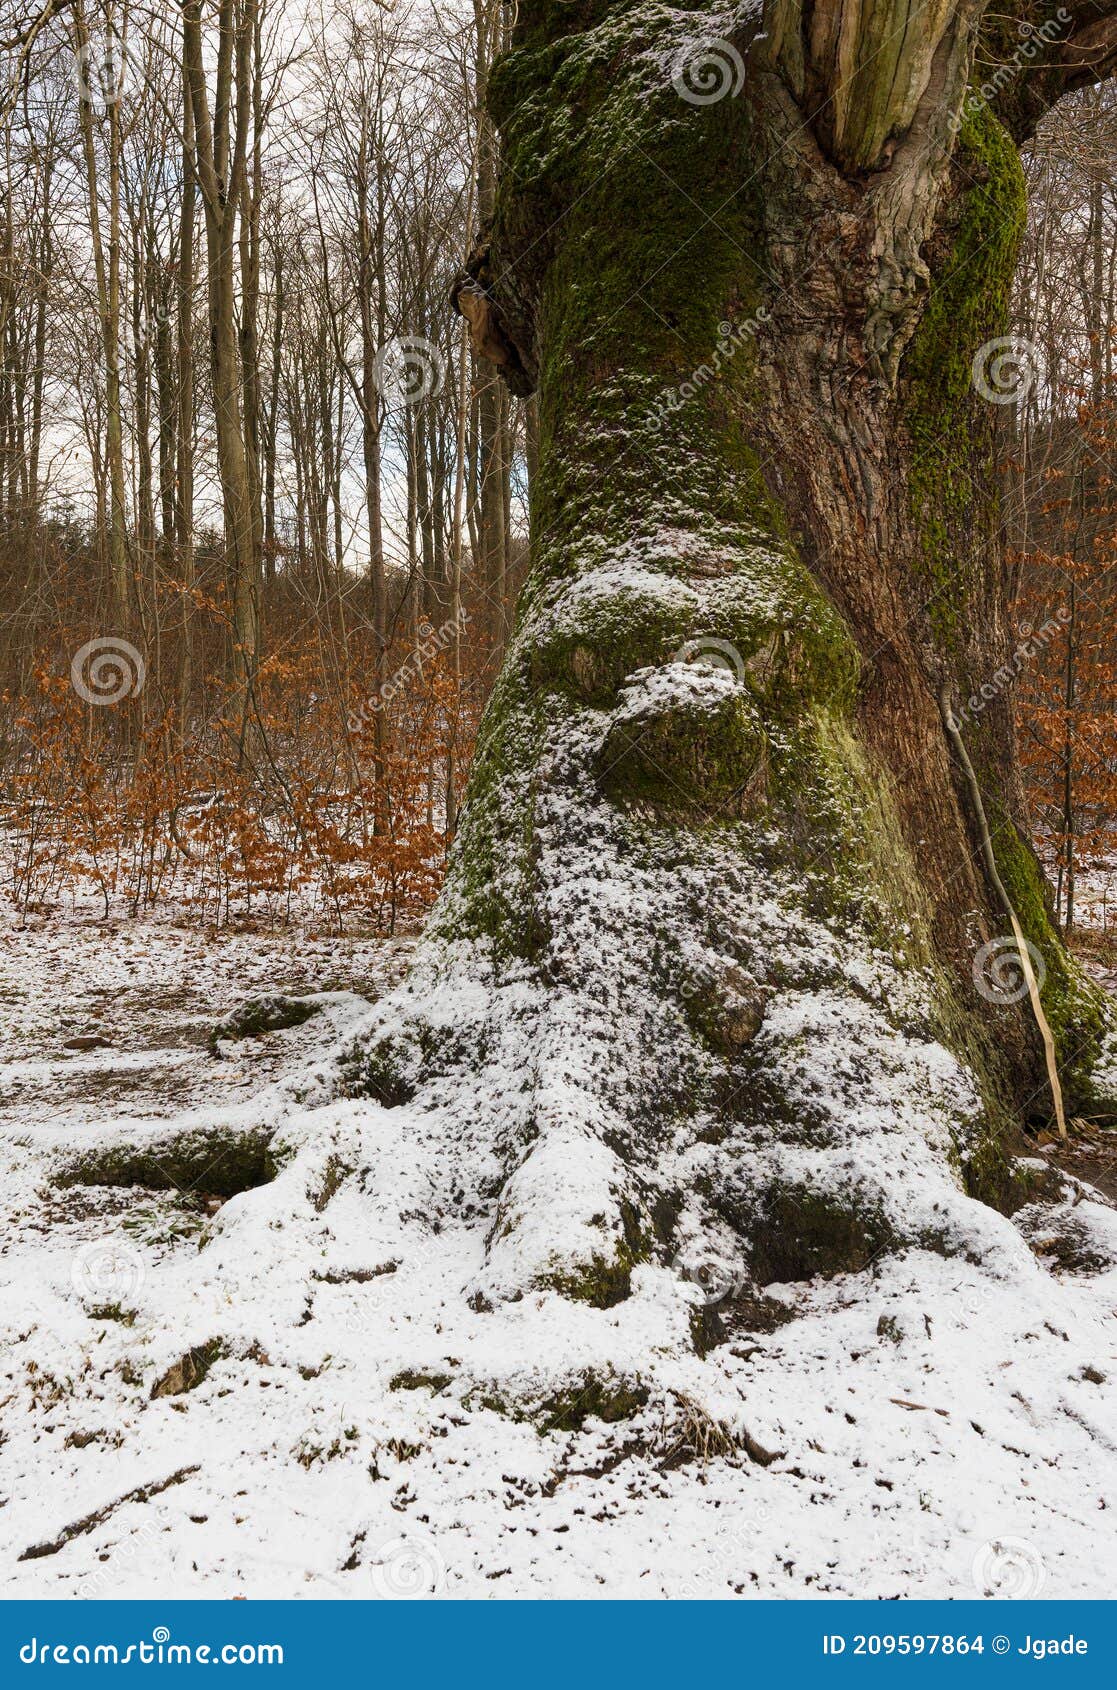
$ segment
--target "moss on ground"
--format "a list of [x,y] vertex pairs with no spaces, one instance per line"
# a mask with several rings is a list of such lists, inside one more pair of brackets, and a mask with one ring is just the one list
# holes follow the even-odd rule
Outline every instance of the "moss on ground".
[[615,1374],[589,1371],[569,1389],[553,1394],[541,1403],[535,1417],[541,1432],[568,1432],[581,1430],[587,1420],[593,1419],[612,1424],[632,1419],[649,1401],[649,1391],[637,1380],[630,1380]]

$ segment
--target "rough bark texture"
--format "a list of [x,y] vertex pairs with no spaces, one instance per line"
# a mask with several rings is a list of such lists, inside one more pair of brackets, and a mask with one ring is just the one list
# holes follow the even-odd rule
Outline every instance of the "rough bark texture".
[[487,715],[450,879],[413,989],[426,1001],[422,1015],[388,1008],[355,1083],[393,1105],[408,1100],[457,1128],[457,1151],[488,1149],[489,1174],[446,1178],[464,1216],[496,1205],[481,1301],[545,1284],[605,1305],[625,1298],[632,1264],[731,1233],[758,1283],[859,1265],[889,1243],[978,1252],[961,1188],[1009,1206],[1021,1196],[1009,1151],[1022,1122],[1051,1114],[1038,1035],[1021,997],[999,1002],[983,964],[1007,925],[981,870],[977,832],[938,714],[942,685],[981,702],[965,722],[1005,881],[1039,957],[1071,1107],[1099,1111],[1106,1011],[1062,949],[1026,829],[1014,754],[995,478],[994,407],[973,390],[973,356],[1001,333],[1024,204],[1015,145],[987,104],[961,117],[977,14],[967,5],[923,9],[869,8],[873,40],[906,31],[902,61],[870,54],[856,24],[857,101],[826,9],[777,8],[762,36],[756,15],[582,0],[525,7],[488,93],[504,146],[495,215],[458,294],[475,334],[517,392],[538,387],[541,437],[532,512],[534,564],[510,654]]
[[[635,443],[616,464],[618,505],[630,486],[667,502],[698,456],[732,457],[734,434],[759,447],[752,515],[778,539],[789,533],[814,582],[837,610],[858,663],[850,717],[880,777],[929,910],[932,945],[966,1001],[965,1014],[991,1020],[969,977],[975,950],[1002,922],[975,855],[976,836],[942,731],[936,700],[945,681],[963,702],[1004,671],[1010,650],[995,485],[995,425],[1004,414],[974,391],[973,355],[1005,330],[1008,287],[1025,206],[1015,145],[987,105],[960,120],[979,7],[920,7],[918,31],[903,2],[879,7],[773,6],[761,39],[748,8],[687,21],[656,7],[533,7],[494,82],[508,159],[496,226],[474,266],[488,301],[487,336],[505,336],[557,419],[535,518],[542,575],[550,545],[547,479],[556,472],[570,482],[564,503],[577,509],[582,395],[570,386],[581,365],[588,379],[584,406],[601,411],[603,374],[618,380],[617,422],[631,423]],[[1010,690],[999,684],[970,725],[1012,892],[1048,968],[1050,1008],[1063,1033],[1063,1058],[1079,1080],[1097,1052],[1099,1009],[1074,980],[1050,920],[1024,817],[1013,743]],[[1016,1097],[1036,1102],[1035,1041],[1025,1010],[996,1014],[987,1042]],[[656,468],[638,442],[649,399],[631,389],[650,380],[678,404],[655,441],[677,434],[676,462]],[[735,331],[750,330],[733,368],[711,368],[721,323]],[[639,657],[662,662],[664,646],[650,643]],[[648,87],[667,65],[675,84]],[[1018,133],[1029,120],[1008,100]]]

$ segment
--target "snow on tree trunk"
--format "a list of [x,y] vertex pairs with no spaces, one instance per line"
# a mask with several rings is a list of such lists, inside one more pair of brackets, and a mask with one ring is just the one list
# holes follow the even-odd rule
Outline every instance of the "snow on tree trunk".
[[792,95],[779,31],[759,38],[756,9],[681,14],[660,4],[526,7],[512,52],[495,66],[489,92],[505,151],[494,225],[472,263],[473,321],[518,387],[539,386],[542,434],[532,513],[534,563],[506,664],[486,718],[452,870],[407,1001],[387,1007],[355,1084],[438,1123],[448,1145],[437,1206],[492,1218],[478,1305],[546,1286],[605,1307],[627,1297],[635,1263],[668,1261],[765,1283],[854,1269],[901,1245],[981,1255],[988,1223],[975,1195],[1013,1208],[1028,1190],[1010,1155],[1021,1118],[1051,1111],[1027,997],[1002,980],[1010,929],[983,878],[977,828],[938,713],[941,687],[953,686],[982,783],[1000,869],[1036,956],[1073,1106],[1097,1108],[1094,1071],[1107,1036],[1103,1006],[1063,951],[1025,829],[1012,735],[993,437],[999,408],[980,393],[988,345],[999,338],[1024,205],[1015,145],[987,108],[958,124],[970,54],[965,14],[936,13],[917,93],[857,133],[813,132]]

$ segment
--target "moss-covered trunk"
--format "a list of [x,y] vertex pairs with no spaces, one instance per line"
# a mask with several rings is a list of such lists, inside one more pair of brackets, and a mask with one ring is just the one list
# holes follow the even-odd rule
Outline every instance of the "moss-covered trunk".
[[605,1305],[624,1298],[636,1260],[742,1259],[756,1283],[858,1266],[897,1241],[972,1250],[962,1189],[991,1194],[1008,1167],[1001,1150],[1015,1129],[1051,1105],[1028,1003],[995,966],[1009,928],[983,873],[976,828],[939,714],[941,688],[951,686],[994,828],[998,860],[1038,957],[1072,1107],[1082,1107],[1104,1037],[1101,1002],[1075,975],[1057,936],[1025,829],[1005,674],[1011,647],[997,530],[993,428],[1000,414],[970,379],[977,350],[1001,334],[1023,203],[1015,146],[986,108],[956,131],[971,46],[966,9],[929,8],[922,78],[893,69],[865,99],[900,102],[886,123],[846,109],[812,128],[799,102],[812,76],[780,10],[762,38],[751,7],[716,14],[604,0],[522,5],[512,50],[493,70],[489,96],[504,148],[496,215],[476,254],[465,303],[476,338],[519,391],[538,388],[542,429],[532,512],[533,565],[511,650],[487,714],[452,868],[414,987],[423,1010],[387,1013],[360,1080],[388,1103],[411,1097],[454,1122],[464,1170],[486,1153],[487,1176],[447,1177],[460,1213],[493,1213],[481,1302],[545,1283]]

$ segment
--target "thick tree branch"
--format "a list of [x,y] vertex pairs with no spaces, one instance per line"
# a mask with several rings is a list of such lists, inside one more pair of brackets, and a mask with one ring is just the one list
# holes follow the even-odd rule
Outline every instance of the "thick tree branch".
[[[997,111],[1018,142],[1029,138],[1046,112],[1068,92],[1109,79],[1117,70],[1117,0],[1067,0],[1059,6],[1031,5],[1021,19],[1035,33],[1045,29],[1053,35],[997,100]],[[1020,24],[1007,34],[1009,20],[987,20],[981,36],[987,55],[1002,63],[1018,63],[1021,49]],[[983,79],[975,72],[974,83]]]
[[[979,0],[771,0],[766,13],[766,56],[791,90],[828,158],[847,174],[877,169],[887,162],[893,144],[908,132],[924,99],[945,45],[964,43],[981,9]],[[950,50],[948,56],[962,67],[964,56]]]
[[1027,139],[1044,113],[1065,93],[1112,76],[1117,68],[1117,0],[1069,0],[1064,6],[1036,0],[1009,13],[993,9],[983,0],[769,0],[762,53],[784,80],[826,156],[848,176],[882,169],[918,119],[945,57],[954,68],[940,99],[951,108],[962,99],[967,74],[973,88],[994,87],[997,113],[1018,140]]

